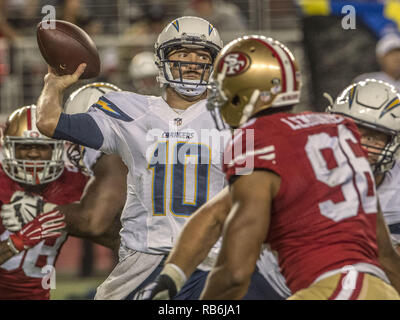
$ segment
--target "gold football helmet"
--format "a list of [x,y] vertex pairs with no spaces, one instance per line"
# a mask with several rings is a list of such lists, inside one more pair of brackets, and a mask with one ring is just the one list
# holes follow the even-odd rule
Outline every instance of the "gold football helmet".
[[232,127],[237,127],[243,124],[254,114],[267,108],[287,106],[297,104],[300,99],[301,76],[298,66],[291,51],[278,41],[262,36],[245,36],[231,42],[223,48],[216,59],[208,103],[208,107],[217,123],[217,127],[223,126],[219,115],[222,115],[223,120]]
[[[6,174],[13,180],[23,184],[34,185],[44,184],[56,180],[62,173],[64,169],[64,162],[63,158],[64,146],[64,142],[48,138],[42,135],[36,127],[36,106],[32,105],[19,108],[10,115],[7,120],[3,138],[3,168]],[[43,159],[34,160],[18,159],[16,155],[16,146],[20,144],[29,144],[50,145],[52,149],[52,155],[50,160],[41,160]]]

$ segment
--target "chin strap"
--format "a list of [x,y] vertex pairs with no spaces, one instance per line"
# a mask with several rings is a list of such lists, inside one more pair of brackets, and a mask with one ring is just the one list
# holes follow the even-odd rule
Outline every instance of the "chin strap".
[[328,100],[329,104],[328,108],[331,108],[334,104],[334,100],[330,94],[325,92],[324,94],[323,92],[323,97]]
[[257,90],[254,90],[252,94],[249,102],[243,109],[243,111],[242,116],[239,123],[239,126],[243,125],[249,118],[251,116],[254,109],[255,103],[256,103],[258,99],[260,94],[260,90],[256,89]]
[[201,82],[205,85],[198,85],[198,80],[189,80],[185,79],[182,81],[188,82],[193,84],[172,83],[168,84],[177,92],[183,95],[188,96],[197,96],[202,94],[206,91],[207,87],[206,85],[207,83],[205,81]]

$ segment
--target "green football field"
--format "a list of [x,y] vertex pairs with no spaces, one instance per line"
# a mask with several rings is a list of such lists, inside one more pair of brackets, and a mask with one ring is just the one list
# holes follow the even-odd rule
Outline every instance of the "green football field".
[[96,288],[100,284],[106,279],[106,275],[102,276],[86,277],[66,276],[62,276],[58,275],[56,281],[56,289],[51,289],[50,296],[51,300],[73,300],[92,299],[93,293]]

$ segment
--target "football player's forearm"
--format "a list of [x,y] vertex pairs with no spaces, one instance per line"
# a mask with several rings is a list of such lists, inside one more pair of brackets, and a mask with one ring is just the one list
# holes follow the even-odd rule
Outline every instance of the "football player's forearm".
[[272,200],[279,190],[280,184],[280,177],[271,172],[255,170],[252,174],[239,177],[231,186],[232,203],[230,212],[224,225],[222,245],[216,262],[210,274],[206,284],[200,297],[201,300],[216,299],[240,299],[245,295],[261,251],[262,244],[268,235],[268,229],[270,224],[271,206]]
[[[93,217],[88,210],[85,210],[81,203],[74,203],[63,206],[60,206],[60,212],[65,215],[65,221],[67,225],[66,229],[69,235],[81,238],[85,238],[104,246],[114,250],[118,250],[120,241],[119,232],[121,228],[120,215],[116,215],[112,220],[104,221],[104,226],[101,228],[96,227],[97,223],[92,221],[91,217]],[[105,225],[107,229],[103,229]]]
[[61,212],[65,213],[68,232],[73,236],[89,238],[95,242],[111,248],[119,247],[119,232],[121,228],[120,216],[126,201],[126,177],[128,170],[118,155],[102,155],[93,167],[94,175],[86,186],[85,190],[80,202],[62,206]]
[[90,215],[88,215],[81,203],[72,203],[67,205],[59,206],[60,212],[65,215],[65,221],[67,225],[66,229],[69,234],[76,237],[88,238],[91,237],[99,236],[102,232],[97,232],[92,226]]
[[223,225],[231,207],[230,197],[228,188],[226,188],[210,201],[204,205],[196,212],[192,216],[183,229],[176,244],[170,254],[166,262],[175,264],[189,277],[200,263],[206,258],[210,250],[219,238],[221,234]]
[[250,278],[243,282],[238,282],[232,277],[228,270],[223,266],[213,268],[207,280],[206,286],[203,290],[199,300],[237,300],[242,298],[246,293],[250,282]]
[[166,262],[174,264],[181,268],[187,277],[191,275],[199,264],[206,258],[210,250],[218,239],[221,233],[223,225],[212,219],[205,219],[201,220],[201,215],[200,215],[188,221],[181,233],[178,241],[171,252]]
[[13,256],[14,256],[14,254],[7,244],[7,240],[0,242],[0,265],[7,261],[9,259]]
[[37,126],[40,132],[48,137],[53,137],[62,109],[61,105],[62,93],[56,88],[45,84],[45,85],[37,103]]
[[120,244],[120,239],[119,232],[122,226],[120,220],[119,216],[117,216],[114,220],[114,221],[110,228],[107,230],[102,234],[98,236],[87,238],[95,243],[96,243],[106,247],[116,252],[118,251]]

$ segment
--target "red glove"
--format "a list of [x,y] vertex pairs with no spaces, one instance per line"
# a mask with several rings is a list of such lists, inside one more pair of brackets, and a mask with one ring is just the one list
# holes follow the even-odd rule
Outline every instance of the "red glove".
[[20,251],[25,250],[31,248],[36,245],[44,239],[51,238],[56,238],[61,236],[61,230],[65,228],[66,224],[63,220],[64,220],[64,215],[60,214],[58,210],[53,210],[39,215],[34,219],[25,225],[18,233],[10,235],[10,238],[16,250]]

